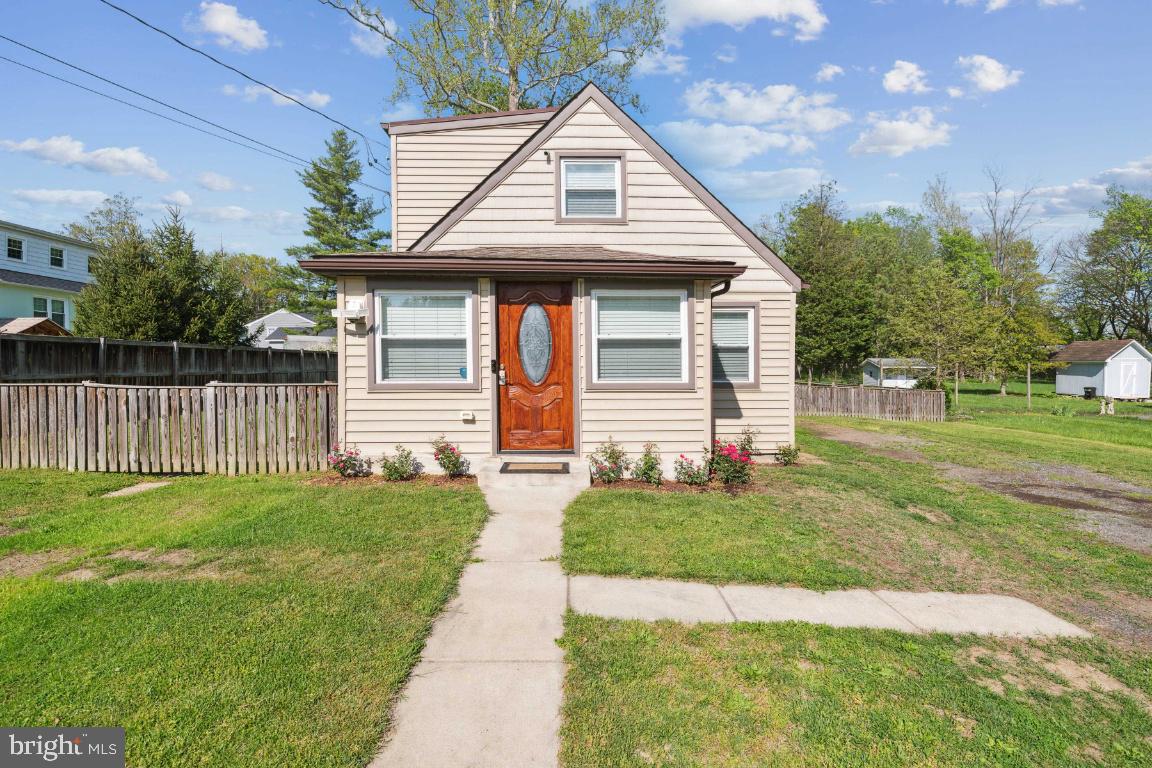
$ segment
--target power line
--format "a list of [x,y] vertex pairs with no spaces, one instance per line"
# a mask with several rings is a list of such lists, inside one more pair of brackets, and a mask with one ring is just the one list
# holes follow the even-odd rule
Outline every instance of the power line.
[[[144,107],[32,66],[0,55],[1,60],[52,79],[72,86],[123,105],[219,139],[284,162],[301,167],[308,167],[313,165],[307,161],[296,159],[296,156],[274,147],[276,154],[225,136],[220,135],[201,127]],[[388,191],[357,180],[356,184],[387,195]],[[192,114],[195,119],[214,125],[216,124]],[[315,166],[318,170],[327,171],[320,166]]]
[[189,112],[164,101],[153,97],[52,55],[44,51],[4,35],[0,33],[0,39],[4,40],[67,67],[179,113],[219,129],[250,142],[290,157],[302,163],[310,162],[305,159],[279,149],[266,143]]
[[364,133],[278,89],[262,81],[186,42],[167,31],[154,25],[142,18],[109,0],[98,1],[173,41],[188,50],[206,58],[253,83],[265,88],[282,97],[359,136],[364,140],[369,164],[374,167],[377,165],[370,148],[369,144],[374,143],[383,148],[388,148],[383,143],[369,138]]

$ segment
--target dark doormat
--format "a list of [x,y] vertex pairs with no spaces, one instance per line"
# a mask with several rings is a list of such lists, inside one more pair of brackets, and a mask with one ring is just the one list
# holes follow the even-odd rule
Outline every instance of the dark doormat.
[[569,474],[569,462],[503,462],[500,470],[500,474]]

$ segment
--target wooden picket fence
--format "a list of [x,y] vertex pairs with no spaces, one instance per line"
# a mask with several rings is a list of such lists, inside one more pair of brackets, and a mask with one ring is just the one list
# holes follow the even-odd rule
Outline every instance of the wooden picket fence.
[[919,390],[875,387],[797,384],[795,388],[795,406],[797,416],[833,416],[856,417],[901,421],[944,421],[946,417],[946,402],[944,390]]
[[336,441],[338,417],[337,388],[335,384],[211,384],[201,387],[118,386],[88,384],[0,385],[0,468],[49,468],[104,472],[246,474],[287,473],[324,469],[328,447]]

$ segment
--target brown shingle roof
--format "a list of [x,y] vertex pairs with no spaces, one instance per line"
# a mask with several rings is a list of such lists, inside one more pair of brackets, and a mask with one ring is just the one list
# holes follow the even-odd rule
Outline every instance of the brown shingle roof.
[[1070,343],[1051,356],[1051,362],[1105,362],[1133,342],[1133,340],[1119,339],[1108,339],[1093,341],[1076,341]]
[[27,273],[6,269],[0,269],[0,282],[47,288],[74,293],[78,293],[85,287],[86,283],[49,276]]

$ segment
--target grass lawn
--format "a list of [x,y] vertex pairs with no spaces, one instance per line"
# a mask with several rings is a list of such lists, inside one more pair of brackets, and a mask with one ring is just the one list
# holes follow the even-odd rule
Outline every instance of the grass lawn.
[[[1047,409],[1027,414],[1021,397],[969,392],[966,419],[935,425],[839,419],[801,420],[798,445],[815,460],[793,468],[761,467],[754,491],[737,495],[592,488],[572,503],[565,516],[563,564],[569,572],[793,585],[821,590],[852,587],[1001,593],[1028,599],[1094,632],[1093,640],[1046,642],[840,629],[798,624],[697,626],[625,622],[570,615],[564,640],[570,662],[562,746],[565,765],[779,765],[845,766],[858,765],[1147,765],[1152,753],[1152,556],[1103,536],[1069,506],[1097,504],[1102,520],[1122,505],[1137,505],[1146,516],[1150,497],[1127,483],[1152,489],[1152,422],[1132,417],[1052,416]],[[1029,493],[1082,483],[1114,483],[1115,489],[1064,504],[1038,503]]]
[[388,724],[390,704],[416,660],[432,620],[451,593],[487,511],[477,488],[426,484],[319,486],[294,477],[188,477],[142,495],[105,499],[101,493],[138,482],[138,477],[12,470],[0,474],[0,574],[0,687],[0,722],[12,726],[74,725],[126,727],[128,765],[363,766],[371,759]]

